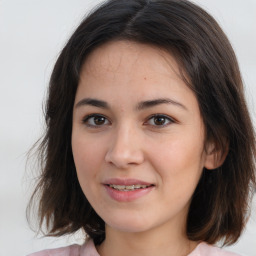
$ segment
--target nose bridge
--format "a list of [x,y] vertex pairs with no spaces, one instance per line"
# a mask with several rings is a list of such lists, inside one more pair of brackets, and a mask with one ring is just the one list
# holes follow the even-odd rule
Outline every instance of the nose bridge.
[[121,124],[117,126],[113,132],[108,150],[106,154],[106,161],[113,164],[119,168],[125,168],[132,164],[140,164],[143,160],[143,155],[142,146],[140,142],[140,133],[139,129],[134,126],[134,124],[126,122]]

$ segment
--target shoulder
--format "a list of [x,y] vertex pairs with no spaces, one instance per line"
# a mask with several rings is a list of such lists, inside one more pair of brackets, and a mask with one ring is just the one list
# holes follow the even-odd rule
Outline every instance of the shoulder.
[[210,245],[204,242],[203,242],[199,244],[192,253],[191,253],[187,256],[240,256],[237,254],[232,252],[226,251],[222,249],[215,246]]
[[81,246],[79,245],[72,245],[55,249],[49,249],[41,251],[27,255],[28,256],[99,256],[92,240],[90,240]]
[[27,256],[61,256],[59,255],[64,256],[79,255],[78,253],[80,249],[80,246],[78,245],[69,245],[71,246],[64,247],[53,249],[49,249],[41,251],[34,253],[33,253]]

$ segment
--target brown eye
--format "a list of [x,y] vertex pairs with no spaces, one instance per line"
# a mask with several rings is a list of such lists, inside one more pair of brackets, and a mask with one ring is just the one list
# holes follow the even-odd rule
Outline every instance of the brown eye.
[[105,118],[101,116],[97,116],[93,118],[94,123],[97,125],[103,125],[105,122]]
[[158,115],[154,115],[149,118],[147,122],[148,125],[157,127],[158,126],[160,128],[168,125],[172,123],[174,123],[174,121],[171,117],[163,115],[157,114]]
[[158,117],[154,117],[154,124],[157,125],[164,125],[166,121],[166,118],[161,116],[156,116]]
[[90,115],[86,117],[83,121],[83,123],[90,127],[96,127],[96,128],[100,126],[107,125],[111,124],[110,123],[109,120],[105,117],[101,115],[93,114],[94,115]]

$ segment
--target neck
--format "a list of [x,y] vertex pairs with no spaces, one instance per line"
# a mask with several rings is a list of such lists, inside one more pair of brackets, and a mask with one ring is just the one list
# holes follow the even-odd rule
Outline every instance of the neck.
[[129,232],[124,232],[113,229],[107,226],[106,229],[106,238],[102,244],[97,248],[100,255],[103,256],[120,256],[118,255],[127,256],[129,255],[138,256],[144,255],[151,256],[159,255],[164,256],[187,256],[190,252],[194,250],[198,243],[187,239],[185,232],[181,232],[178,234],[172,234],[169,229],[168,232],[163,232],[162,229],[160,233],[155,230],[150,231],[133,233]]

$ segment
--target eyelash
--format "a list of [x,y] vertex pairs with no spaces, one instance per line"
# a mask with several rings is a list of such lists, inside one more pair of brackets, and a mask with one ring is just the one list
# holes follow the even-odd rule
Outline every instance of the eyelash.
[[[87,116],[82,120],[83,124],[84,124],[88,127],[94,128],[98,128],[102,127],[105,123],[106,120],[108,120],[104,115],[98,114],[91,114]],[[104,124],[100,125],[92,124],[89,123],[90,119],[93,119],[93,117],[95,122],[95,118],[103,118],[105,119]],[[111,124],[109,120],[108,122]]]
[[[151,115],[144,124],[155,128],[163,128],[171,124],[176,122],[174,119],[169,116],[162,114],[153,114],[155,115]],[[81,121],[88,127],[93,128],[100,128],[106,125],[110,125],[111,123],[108,119],[108,118],[103,115],[99,114],[91,114],[87,116]],[[151,124],[147,123],[151,120],[157,121],[156,120],[156,118],[163,118],[164,122],[164,124],[157,125],[155,124]],[[104,123],[99,125],[95,124],[95,118],[102,118],[104,119]],[[94,124],[90,124],[89,122],[91,118],[93,120]],[[106,124],[106,120],[108,123]]]
[[147,120],[148,123],[151,119],[155,121],[156,118],[163,118],[164,120],[164,124],[157,125],[155,124],[146,124],[148,125],[155,128],[155,127],[158,128],[162,128],[167,126],[173,123],[175,123],[175,120],[169,116],[162,114],[153,114],[155,115],[151,115]]

